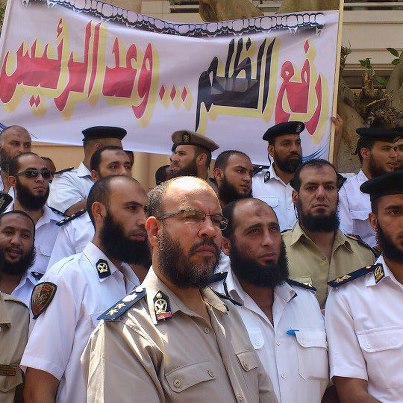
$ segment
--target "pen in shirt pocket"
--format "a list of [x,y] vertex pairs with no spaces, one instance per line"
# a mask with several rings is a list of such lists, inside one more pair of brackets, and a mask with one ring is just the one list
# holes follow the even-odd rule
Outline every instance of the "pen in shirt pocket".
[[291,329],[286,332],[288,335],[296,335],[296,331],[297,332],[300,330],[298,329]]

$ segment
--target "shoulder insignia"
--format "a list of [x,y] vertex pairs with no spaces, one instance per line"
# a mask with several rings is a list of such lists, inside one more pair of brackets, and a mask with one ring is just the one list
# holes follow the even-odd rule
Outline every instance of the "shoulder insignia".
[[40,280],[43,276],[45,274],[38,272],[34,271],[36,272],[31,272],[32,276],[37,280]]
[[253,168],[253,176],[254,176],[259,173],[263,170],[265,169],[269,169],[269,166],[259,165],[254,165]]
[[270,180],[270,176],[271,176],[269,171],[267,171],[264,175],[264,183],[268,182]]
[[161,291],[158,291],[155,296],[153,300],[155,313],[157,322],[168,319],[172,317],[172,310],[171,312],[169,297]]
[[375,280],[377,284],[384,276],[384,272],[382,264],[377,264],[375,265],[369,265],[350,273],[339,277],[332,281],[328,282],[328,285],[334,288],[336,288],[347,283],[363,276],[374,271],[375,275]]
[[49,206],[49,207],[54,213],[62,216],[66,217],[68,216],[64,213],[63,213],[60,211],[54,208]]
[[227,295],[221,293],[213,289],[212,290],[219,298],[230,301],[231,302],[235,305],[240,306],[242,306],[242,304],[233,299]]
[[377,259],[380,256],[381,252],[380,253],[378,249],[373,248],[365,242],[363,241],[359,235],[351,234],[345,234],[347,238],[353,239],[354,240],[359,244],[362,246],[363,246],[370,250],[374,255]]
[[224,281],[226,278],[228,273],[226,272],[217,272],[210,277],[209,284],[215,284],[213,283]]
[[31,297],[31,308],[33,316],[33,319],[37,319],[46,309],[50,304],[55,294],[58,286],[53,283],[49,282],[45,282],[36,285],[33,290]]
[[138,288],[130,293],[117,303],[111,307],[96,319],[98,320],[113,321],[119,318],[126,312],[135,304],[140,300],[145,297],[147,291],[143,288]]
[[56,223],[57,226],[62,226],[75,219],[81,216],[88,210],[85,209],[81,209],[83,210],[80,210],[70,216],[67,216],[62,220]]
[[289,285],[298,287],[310,290],[316,292],[317,290],[316,288],[309,284],[299,282],[294,280],[288,279],[286,281]]
[[2,191],[0,191],[0,214],[4,212],[13,200],[13,199],[9,194]]
[[96,268],[98,273],[99,278],[102,279],[107,277],[111,275],[111,273],[108,262],[107,261],[103,259],[99,259],[96,264]]
[[73,167],[70,167],[63,169],[55,172],[54,175],[58,175],[62,174],[66,172],[72,171],[75,168]]
[[1,295],[4,301],[16,303],[23,305],[25,308],[29,309],[26,304],[22,301],[8,294],[2,293],[1,294]]

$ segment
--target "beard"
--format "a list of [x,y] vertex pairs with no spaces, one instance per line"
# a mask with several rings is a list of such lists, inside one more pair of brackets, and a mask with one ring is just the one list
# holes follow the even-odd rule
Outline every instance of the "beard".
[[304,214],[302,204],[300,200],[298,200],[297,205],[298,218],[301,226],[306,230],[313,232],[332,232],[336,231],[339,227],[339,223],[340,223],[337,211],[333,212],[328,215],[320,215]]
[[279,258],[277,263],[270,263],[263,265],[248,257],[238,249],[234,241],[232,241],[231,244],[230,253],[231,269],[238,279],[242,280],[248,283],[256,286],[273,288],[287,280],[289,275],[288,267],[288,263],[286,255],[285,243],[282,240]]
[[[187,256],[185,254],[178,241],[176,241],[163,229],[159,247],[160,267],[161,272],[171,283],[180,288],[197,288],[201,289],[207,287],[211,282],[211,277],[214,273],[215,268],[219,265],[220,250],[216,244],[210,239],[205,240],[192,245]],[[212,246],[215,250],[215,261],[211,263],[211,259],[205,258],[203,262],[196,265],[191,263],[190,257],[199,247],[204,245]]]
[[233,185],[228,182],[225,176],[224,176],[222,181],[218,189],[218,195],[220,200],[227,204],[233,201],[240,200],[238,199],[248,198],[252,197],[252,188],[247,194],[243,193],[239,193]]
[[20,260],[12,263],[7,261],[3,250],[0,250],[0,278],[2,274],[18,276],[24,275],[29,268],[33,265],[35,260],[36,252],[34,246],[27,252],[21,256]]
[[0,166],[2,171],[8,172],[9,164],[9,163],[11,160],[10,156],[7,153],[4,149],[0,149]]
[[[274,149],[273,157],[275,164],[278,168],[284,172],[289,173],[295,173],[298,167],[301,165],[302,161],[302,156],[297,153],[294,153],[287,157],[283,159],[279,157],[277,152]],[[298,157],[296,158],[290,158],[292,157]]]
[[49,186],[44,194],[40,195],[34,195],[26,186],[22,185],[18,177],[16,179],[16,188],[17,198],[19,202],[24,209],[33,211],[41,209],[45,204],[48,198],[49,194]]
[[132,240],[125,235],[120,225],[113,218],[112,214],[108,210],[103,225],[100,231],[100,239],[105,252],[106,256],[116,259],[120,261],[132,264],[146,264],[151,261],[151,255],[147,240],[147,238],[143,241]]
[[398,248],[393,242],[391,238],[386,234],[384,232],[378,223],[377,234],[377,240],[384,256],[388,259],[394,262],[401,263],[403,260],[403,250]]
[[369,164],[368,168],[371,176],[373,178],[375,178],[389,172],[390,171],[387,171],[381,166],[377,163],[373,157],[372,156],[369,160]]
[[185,166],[181,168],[176,172],[171,172],[169,175],[169,179],[184,176],[192,176],[196,177],[198,176],[196,160],[194,159]]

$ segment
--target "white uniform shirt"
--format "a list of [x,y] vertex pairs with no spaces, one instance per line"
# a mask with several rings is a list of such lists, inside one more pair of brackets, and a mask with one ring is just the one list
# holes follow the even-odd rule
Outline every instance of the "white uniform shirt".
[[[297,220],[294,207],[292,200],[292,192],[293,190],[290,184],[285,184],[277,175],[272,164],[268,170],[263,170],[255,175],[252,180],[252,191],[253,197],[257,198],[265,202],[273,208],[277,216],[281,231],[293,228]],[[264,179],[265,176],[270,178],[265,183]]]
[[91,177],[91,173],[82,162],[78,168],[55,176],[50,186],[50,192],[48,200],[48,205],[63,213],[69,208],[80,201],[86,199],[91,188],[94,183]]
[[[286,283],[275,287],[273,309],[273,315],[274,327],[268,318],[249,295],[242,288],[235,275],[229,270],[225,283],[229,296],[244,306],[236,306],[236,307],[247,329],[251,342],[272,382],[279,402],[320,403],[328,382],[328,369],[327,346],[323,318],[316,297],[311,291],[298,287],[293,287]],[[212,285],[217,291],[224,293],[224,283]]]
[[41,277],[41,273],[36,272],[29,269],[22,277],[19,284],[17,286],[12,292],[11,295],[17,299],[23,302],[30,308],[30,304],[31,296],[33,289],[40,279]]
[[[43,274],[47,271],[48,264],[56,239],[61,228],[55,224],[61,220],[62,216],[55,213],[47,206],[45,205],[43,214],[35,225],[35,239],[34,243],[36,251],[35,261],[29,271]],[[14,211],[14,203],[9,205],[6,211]]]
[[61,226],[53,248],[51,256],[48,265],[49,268],[62,259],[69,256],[82,252],[86,246],[93,238],[95,230],[93,225],[87,212],[62,226]]
[[403,285],[396,280],[381,256],[376,263],[383,264],[384,277],[376,284],[374,271],[330,291],[326,306],[326,328],[328,336],[331,376],[337,376],[368,380],[368,393],[380,402],[403,402],[403,317],[402,313],[403,295]]
[[360,186],[369,179],[365,175],[361,169],[356,175],[348,178],[344,183],[339,192],[339,206],[340,228],[343,233],[357,235],[365,242],[372,247],[376,246],[376,235],[369,222],[368,216],[371,211],[370,195],[360,192]]
[[[57,291],[52,301],[43,313],[36,319],[25,351],[20,366],[35,368],[48,372],[57,378],[60,382],[55,402],[73,403],[86,403],[86,389],[80,363],[80,357],[91,333],[95,328],[98,322],[97,318],[107,309],[139,285],[138,277],[124,265],[124,275],[113,264],[94,244],[89,243],[82,253],[65,259],[50,268],[42,280],[57,284]],[[99,277],[96,265],[99,259],[107,260],[111,274],[103,279]]]

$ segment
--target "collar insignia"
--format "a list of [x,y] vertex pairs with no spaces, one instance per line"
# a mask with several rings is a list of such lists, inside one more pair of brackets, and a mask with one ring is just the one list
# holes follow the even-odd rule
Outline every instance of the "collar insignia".
[[170,306],[169,297],[162,292],[163,291],[158,291],[153,300],[154,305],[154,309],[157,321],[158,322],[172,317],[172,314]]
[[99,278],[102,279],[107,277],[111,275],[111,272],[107,261],[100,258],[96,264],[96,268],[98,273]]
[[377,265],[377,266],[374,271],[374,273],[375,283],[377,284],[385,277],[385,273],[382,265]]
[[268,170],[264,175],[264,183],[268,182],[270,179],[270,173]]

